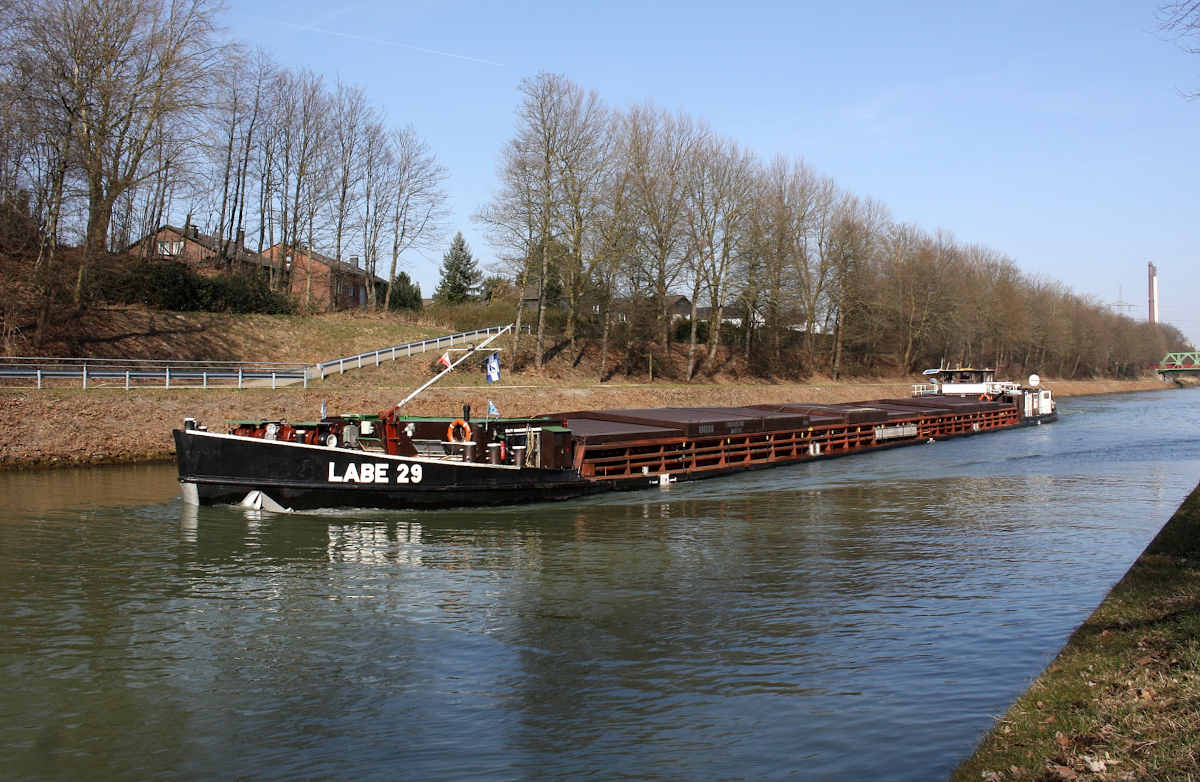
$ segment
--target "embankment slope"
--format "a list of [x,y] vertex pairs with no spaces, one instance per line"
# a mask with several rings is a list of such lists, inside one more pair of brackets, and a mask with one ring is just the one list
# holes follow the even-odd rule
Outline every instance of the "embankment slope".
[[1195,489],[1093,614],[1073,635],[1056,659],[983,739],[977,751],[953,773],[952,782],[987,780],[1152,780],[1166,782],[1200,779],[1200,489]]
[[[122,389],[0,389],[0,418],[7,431],[0,439],[0,469],[53,465],[71,465],[162,460],[174,457],[170,431],[181,426],[184,417],[194,417],[220,431],[226,420],[249,419],[310,420],[317,416],[324,398],[329,414],[386,411],[408,392],[395,389],[353,389],[330,387],[310,390],[142,389],[127,392]],[[547,385],[543,380],[541,385],[509,386],[433,387],[404,408],[413,415],[458,415],[463,404],[470,404],[478,417],[482,415],[490,398],[506,417],[586,409],[671,406],[740,405],[786,401],[825,403],[908,396],[912,386],[907,382],[882,383],[647,385],[610,384],[583,386]],[[1080,381],[1047,384],[1060,396],[1158,389],[1164,386],[1156,381]]]

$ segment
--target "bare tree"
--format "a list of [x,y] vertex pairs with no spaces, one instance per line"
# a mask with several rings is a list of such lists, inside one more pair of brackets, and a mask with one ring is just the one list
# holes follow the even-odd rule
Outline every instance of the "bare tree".
[[[721,340],[720,329],[728,292],[727,286],[734,267],[749,244],[750,215],[754,207],[754,180],[758,163],[752,154],[741,149],[735,142],[713,136],[694,146],[686,188],[687,200],[686,221],[690,246],[695,254],[697,277],[704,279],[710,300],[712,313],[706,366],[713,367],[718,354]],[[694,339],[689,351],[687,377],[693,378],[696,370]]]
[[595,90],[586,91],[569,81],[559,83],[556,97],[560,122],[557,134],[558,143],[554,153],[557,196],[556,230],[564,249],[559,271],[567,307],[566,334],[572,357],[577,355],[576,337],[580,303],[589,286],[596,249],[604,245],[601,228],[611,195],[609,173],[611,163],[612,131],[610,113]]
[[398,272],[402,254],[410,250],[430,248],[441,241],[445,233],[449,211],[447,207],[448,196],[444,184],[448,173],[426,142],[422,140],[410,125],[390,133],[391,171],[387,181],[391,206],[391,261],[384,307],[390,307],[394,282]]
[[[309,71],[297,73],[285,73],[279,80],[279,93],[275,98],[277,107],[275,132],[278,136],[278,151],[274,156],[278,194],[283,255],[302,246],[304,234],[308,233],[308,248],[304,303],[311,305],[312,285],[311,253],[316,218],[326,186],[329,128],[329,98],[321,77]],[[286,267],[279,271],[286,277]]]
[[163,132],[198,117],[208,94],[207,87],[227,51],[216,22],[220,4],[212,0],[91,0],[70,4],[49,0],[30,0],[22,23],[27,29],[28,55],[37,61],[56,88],[67,120],[66,134],[72,138],[88,195],[88,216],[84,252],[75,289],[75,305],[83,306],[90,260],[106,248],[113,205],[121,194],[157,173],[146,165],[155,146],[164,142]]
[[240,248],[236,245],[244,234],[245,216],[253,151],[257,148],[257,138],[265,119],[266,95],[278,68],[268,53],[260,49],[248,54],[241,51],[233,51],[221,71],[208,114],[211,164],[221,194],[214,234],[221,240],[219,255],[228,267]]
[[872,269],[878,266],[882,240],[891,222],[889,212],[882,203],[871,199],[861,200],[851,194],[844,194],[837,205],[830,237],[828,254],[831,262],[830,297],[833,324],[832,339],[831,373],[834,378],[840,377],[843,363],[843,351],[848,335],[860,336],[868,330],[868,322],[872,316],[869,295]]
[[660,339],[665,347],[670,341],[671,314],[668,310],[668,297],[684,273],[684,246],[685,183],[688,157],[699,133],[692,119],[683,113],[673,114],[659,109],[652,104],[633,107],[626,113],[622,136],[624,149],[622,153],[629,171],[630,205],[639,228],[636,235],[653,281],[653,294]]
[[[1159,8],[1157,16],[1160,32],[1176,40],[1184,51],[1194,54],[1200,54],[1200,0],[1179,0],[1165,3]],[[1195,89],[1185,94],[1190,100],[1200,97],[1200,90]]]
[[517,286],[517,310],[512,349],[515,362],[523,323],[525,297],[524,290],[531,277],[531,264],[540,256],[543,245],[541,231],[545,226],[540,208],[544,203],[540,191],[542,170],[526,140],[518,137],[509,141],[502,150],[497,174],[501,181],[501,188],[491,195],[491,201],[473,215],[473,219],[482,225],[493,245],[501,250],[500,261],[512,276]]
[[390,218],[395,194],[390,182],[394,168],[394,156],[389,144],[386,131],[381,123],[371,122],[363,130],[359,153],[360,159],[355,162],[362,170],[361,191],[358,197],[359,215],[361,226],[363,267],[367,278],[367,300],[370,307],[374,308],[376,304],[376,291],[374,283],[382,239]]
[[[356,210],[356,199],[367,197],[360,189],[376,182],[380,172],[372,171],[367,157],[381,162],[386,146],[380,121],[369,107],[363,88],[347,86],[339,81],[332,99],[331,125],[329,132],[331,138],[333,202],[331,206],[334,230],[334,258],[340,261],[352,215]],[[374,177],[369,184],[365,181]],[[363,209],[370,212],[369,206]]]
[[579,92],[579,87],[561,75],[541,73],[534,77],[523,80],[519,88],[523,96],[517,111],[518,123],[516,135],[505,148],[499,173],[501,188],[477,217],[502,241],[510,244],[516,237],[520,243],[528,237],[526,258],[538,258],[538,268],[535,275],[539,287],[535,360],[535,367],[540,370],[544,361],[548,282],[550,275],[551,260],[561,247],[562,156],[565,150],[564,141],[569,135],[571,97]]

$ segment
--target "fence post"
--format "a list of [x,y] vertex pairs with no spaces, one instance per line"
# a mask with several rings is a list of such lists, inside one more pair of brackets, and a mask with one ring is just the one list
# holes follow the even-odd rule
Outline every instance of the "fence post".
[[309,373],[309,369],[306,365],[303,370],[303,386],[306,391],[308,386]]
[[202,375],[203,388],[206,389],[208,388],[207,381],[207,372],[203,370]]
[[275,390],[276,388],[276,372],[272,371],[271,375],[272,381],[272,389]]
[[42,387],[42,370],[38,368],[37,373],[37,388],[40,390]]
[[169,364],[165,369],[165,388],[170,390],[170,369]]
[[127,392],[130,388],[130,371],[126,369],[125,376],[125,389]]
[[320,377],[322,381],[324,378],[324,371],[325,367],[324,363],[319,363],[318,365]]
[[243,384],[243,368],[239,366],[238,371],[238,388],[242,390]]
[[83,389],[87,390],[87,366],[85,362],[82,371],[82,385]]

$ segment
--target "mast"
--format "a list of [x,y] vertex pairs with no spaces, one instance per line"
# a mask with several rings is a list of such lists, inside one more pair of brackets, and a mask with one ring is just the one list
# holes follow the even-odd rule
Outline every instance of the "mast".
[[512,330],[513,324],[501,328],[496,334],[491,335],[477,346],[470,346],[466,353],[456,361],[452,362],[447,368],[414,391],[396,405],[397,410],[434,384],[468,358],[502,335]]

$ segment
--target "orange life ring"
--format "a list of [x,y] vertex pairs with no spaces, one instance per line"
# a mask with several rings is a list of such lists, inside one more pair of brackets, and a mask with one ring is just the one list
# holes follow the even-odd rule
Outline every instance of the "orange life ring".
[[991,397],[986,394],[983,394],[979,396],[979,401],[991,401]]
[[[447,435],[447,440],[451,442],[461,443],[471,440],[472,431],[469,423],[465,420],[461,418],[455,420],[448,426]],[[456,430],[461,430],[457,433],[461,436],[456,436]]]

